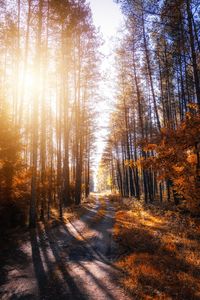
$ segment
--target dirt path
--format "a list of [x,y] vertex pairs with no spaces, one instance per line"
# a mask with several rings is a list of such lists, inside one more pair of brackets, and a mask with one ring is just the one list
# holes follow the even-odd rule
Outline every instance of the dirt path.
[[16,248],[11,251],[2,268],[4,277],[1,283],[0,292],[0,297],[2,300],[13,299],[81,299],[101,300],[105,299],[118,300],[124,300],[129,299],[119,287],[117,279],[120,275],[120,271],[113,266],[112,262],[117,254],[117,248],[112,239],[112,230],[114,222],[114,211],[105,198],[104,208],[97,198],[94,208],[90,210],[80,219],[66,224],[62,224],[52,227],[48,227],[41,224],[37,230],[31,232],[29,240],[24,236],[21,241],[21,246],[16,245]]

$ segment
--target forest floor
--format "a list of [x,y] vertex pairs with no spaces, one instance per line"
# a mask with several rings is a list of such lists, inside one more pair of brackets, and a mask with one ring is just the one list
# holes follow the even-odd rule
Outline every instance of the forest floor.
[[104,196],[95,196],[80,208],[64,213],[64,222],[59,222],[55,216],[53,220],[47,224],[39,223],[37,229],[31,231],[19,229],[12,232],[1,240],[0,249],[0,299],[4,300],[59,299],[107,300],[150,299],[176,299],[185,300],[200,299],[200,221],[187,216],[182,215],[177,211],[154,205],[145,206],[136,201]]
[[65,222],[60,222],[55,219],[47,224],[39,223],[37,229],[32,231],[24,230],[17,230],[9,234],[9,240],[7,236],[1,240],[0,251],[0,300],[17,299],[49,299],[53,300],[58,299],[76,300],[77,299],[114,300],[133,299],[124,293],[123,289],[120,287],[118,279],[122,277],[122,271],[114,265],[118,252],[118,248],[112,237],[114,224],[115,210],[106,197],[96,197],[91,202],[76,210],[75,213],[69,212],[64,215]]
[[115,263],[116,267],[123,269],[124,273],[120,280],[120,284],[132,295],[132,299],[168,299],[191,300],[200,299],[200,219],[185,215],[178,209],[171,204],[167,205],[145,205],[137,201],[132,201],[127,199],[115,200],[114,202],[116,211],[115,219],[114,234],[115,240],[120,246],[120,252],[123,253]]

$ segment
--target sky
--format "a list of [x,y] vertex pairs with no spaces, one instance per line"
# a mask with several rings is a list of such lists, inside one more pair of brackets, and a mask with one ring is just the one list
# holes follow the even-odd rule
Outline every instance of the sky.
[[90,5],[92,10],[94,23],[96,27],[100,27],[100,29],[104,37],[104,38],[112,36],[116,36],[115,35],[120,24],[122,20],[122,15],[121,13],[119,3],[118,5],[112,0],[90,0]]
[[[114,54],[113,49],[114,49],[113,42],[117,35],[118,30],[123,20],[123,17],[120,9],[120,5],[118,5],[112,0],[91,0],[89,1],[92,12],[94,24],[99,30],[104,42],[100,50],[102,52],[103,56],[101,67],[101,71],[109,76],[113,73],[112,68],[114,58]],[[100,94],[102,98],[97,106],[97,111],[99,111],[98,123],[99,127],[97,131],[97,149],[95,157],[95,174],[97,174],[98,163],[99,163],[105,144],[105,138],[108,133],[107,128],[109,124],[109,117],[114,97],[113,88],[109,79],[105,82],[100,83]]]

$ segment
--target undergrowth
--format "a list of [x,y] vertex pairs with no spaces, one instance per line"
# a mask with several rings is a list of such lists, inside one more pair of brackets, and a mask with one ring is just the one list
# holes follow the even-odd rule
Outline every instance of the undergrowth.
[[119,245],[122,254],[116,262],[116,266],[125,271],[120,279],[120,284],[132,295],[134,299],[183,299],[187,300],[194,299],[200,299],[200,221],[191,217],[182,215],[180,212],[169,210],[165,207],[161,209],[155,206],[151,205],[146,206],[139,202],[131,201],[126,206],[126,201],[122,201],[118,202],[118,208],[116,214],[116,222],[114,230],[114,237]]

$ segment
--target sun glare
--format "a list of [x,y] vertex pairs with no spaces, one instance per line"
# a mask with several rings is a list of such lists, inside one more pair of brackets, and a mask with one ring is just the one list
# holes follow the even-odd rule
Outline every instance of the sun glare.
[[32,92],[32,91],[36,85],[36,79],[33,73],[27,73],[24,78],[24,76],[21,76],[21,84],[24,89],[30,91],[28,92]]

